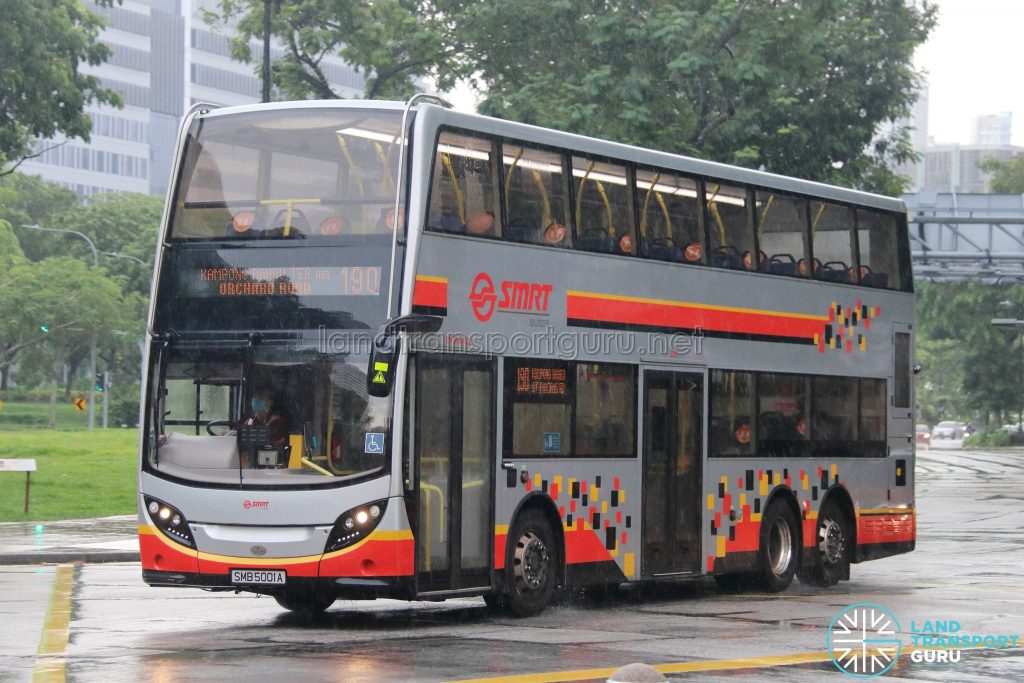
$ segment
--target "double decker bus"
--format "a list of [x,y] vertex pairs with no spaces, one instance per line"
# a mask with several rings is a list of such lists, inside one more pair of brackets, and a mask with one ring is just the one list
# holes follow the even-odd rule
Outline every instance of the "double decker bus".
[[915,543],[912,361],[914,301],[904,205],[895,199],[455,111],[420,97],[405,103],[358,101],[297,102],[224,108],[198,105],[184,119],[161,233],[149,323],[138,498],[142,572],[147,584],[272,594],[285,609],[320,612],[338,598],[483,596],[488,605],[525,617],[543,611],[556,587],[712,577],[723,586],[751,584],[782,592],[794,578],[825,587],[848,578],[851,564],[910,551]]

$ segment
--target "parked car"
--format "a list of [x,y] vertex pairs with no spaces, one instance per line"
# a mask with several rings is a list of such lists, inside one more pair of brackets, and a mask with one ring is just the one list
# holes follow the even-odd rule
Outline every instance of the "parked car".
[[931,428],[926,424],[917,424],[915,430],[915,442],[927,444],[931,441]]
[[963,435],[963,427],[960,423],[953,421],[944,421],[939,423],[933,428],[931,433],[933,439],[960,439]]

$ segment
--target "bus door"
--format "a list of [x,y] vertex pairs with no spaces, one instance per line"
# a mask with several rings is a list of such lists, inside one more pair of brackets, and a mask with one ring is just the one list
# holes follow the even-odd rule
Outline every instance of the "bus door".
[[703,372],[646,370],[644,374],[643,409],[643,479],[642,573],[646,578],[662,575],[699,573],[701,552],[701,497],[704,423],[704,398],[705,376]]
[[419,354],[415,357],[413,434],[416,510],[415,522],[417,593],[490,587],[493,551],[493,488],[495,373],[494,361],[468,356]]

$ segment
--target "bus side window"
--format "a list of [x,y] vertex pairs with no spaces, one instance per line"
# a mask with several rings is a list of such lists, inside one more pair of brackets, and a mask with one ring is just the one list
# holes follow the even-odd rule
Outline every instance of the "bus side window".
[[464,233],[476,236],[501,236],[501,227],[499,218],[496,170],[490,140],[443,131],[440,135],[435,157],[428,210],[427,229],[440,232]]
[[559,153],[507,143],[502,146],[507,227],[504,235],[508,240],[558,247],[570,246],[571,236],[568,228],[567,206],[563,177],[562,159]]
[[845,283],[856,282],[854,267],[855,263],[852,250],[852,230],[854,218],[852,210],[847,207],[813,200],[810,204],[810,214],[813,256],[814,260],[813,277],[820,280]]
[[756,196],[756,207],[758,242],[765,256],[761,269],[765,273],[790,276],[807,277],[806,268],[801,272],[800,263],[806,263],[805,235],[807,223],[807,201],[799,198],[762,191],[757,191]]
[[603,253],[634,254],[633,215],[630,204],[629,187],[625,167],[574,156],[572,161],[574,213],[576,228],[575,248],[582,250]]
[[857,232],[860,270],[858,279],[863,286],[896,289],[906,289],[901,273],[900,260],[897,256],[898,230],[904,229],[896,215],[869,210],[859,209],[857,213]]
[[713,457],[742,457],[754,455],[757,441],[755,419],[755,377],[753,373],[718,370],[712,370],[711,375],[711,397],[710,452]]
[[704,237],[700,217],[700,205],[696,180],[658,171],[637,170],[636,201],[640,216],[638,253],[643,257],[656,260],[697,264],[706,263]]
[[715,267],[739,270],[759,270],[759,264],[763,259],[757,252],[747,209],[747,192],[745,188],[725,185],[713,180],[709,180],[705,182],[706,218],[710,252],[710,262]]

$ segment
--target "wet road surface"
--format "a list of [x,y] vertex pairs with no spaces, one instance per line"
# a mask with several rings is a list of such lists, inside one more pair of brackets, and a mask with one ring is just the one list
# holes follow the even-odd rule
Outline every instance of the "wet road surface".
[[[86,565],[69,570],[71,611],[65,627],[70,638],[62,651],[37,656],[39,632],[55,567],[0,567],[0,682],[29,680],[43,668],[74,681],[278,680],[387,681],[435,681],[520,676],[519,681],[602,680],[609,670],[634,661],[670,665],[665,674],[672,680],[843,680],[825,652],[826,631],[835,614],[854,602],[881,604],[898,617],[907,647],[912,623],[956,619],[964,634],[1024,636],[1024,535],[1019,521],[1024,502],[1024,453],[982,453],[935,449],[918,455],[919,537],[915,553],[852,567],[852,580],[829,590],[810,589],[795,582],[785,594],[722,594],[709,581],[600,597],[567,596],[537,618],[518,620],[492,614],[479,599],[459,599],[442,603],[366,602],[338,601],[323,618],[305,622],[282,610],[272,599],[145,587],[137,563]],[[931,665],[913,662],[907,649],[887,678],[930,681],[995,681],[1024,679],[1024,649],[964,651],[957,664]]]

